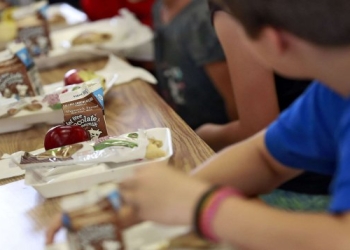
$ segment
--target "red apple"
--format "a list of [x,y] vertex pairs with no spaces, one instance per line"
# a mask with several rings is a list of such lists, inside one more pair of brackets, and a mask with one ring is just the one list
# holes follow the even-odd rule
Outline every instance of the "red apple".
[[52,128],[46,133],[44,141],[44,146],[46,150],[47,150],[68,145],[76,143],[90,140],[90,136],[89,132],[84,129],[80,126],[74,125],[71,126],[67,125],[59,125]]
[[99,78],[100,80],[101,78],[101,85],[105,90],[105,81],[104,77],[99,75],[92,71],[84,69],[72,69],[67,72],[66,73],[64,77],[64,82],[65,86],[70,85],[82,83],[88,81]]
[[64,83],[67,87],[67,85],[78,84],[84,82],[84,81],[79,75],[79,70],[75,69],[72,69],[65,73],[64,79]]

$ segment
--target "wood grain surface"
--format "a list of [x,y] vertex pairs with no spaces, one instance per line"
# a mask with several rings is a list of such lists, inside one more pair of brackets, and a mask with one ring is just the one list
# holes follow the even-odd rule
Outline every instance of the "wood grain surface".
[[[170,164],[184,171],[188,171],[204,161],[214,153],[158,95],[149,84],[139,80],[134,81],[113,87],[105,96],[106,114],[105,118],[110,135],[117,135],[128,132],[134,131],[140,128],[167,127],[171,129],[174,153],[170,160]],[[49,220],[59,209],[59,198],[44,200],[32,187],[24,185],[23,176],[0,180],[0,225],[0,249],[9,250],[37,250],[44,249],[44,228]],[[4,134],[0,134],[0,152],[11,153],[21,150],[30,151],[42,148],[45,133],[51,127],[42,123],[27,130]],[[102,68],[107,63],[105,59],[92,62],[70,65],[40,73],[44,83],[48,84],[62,80],[64,73],[71,68],[84,68],[95,70]]]

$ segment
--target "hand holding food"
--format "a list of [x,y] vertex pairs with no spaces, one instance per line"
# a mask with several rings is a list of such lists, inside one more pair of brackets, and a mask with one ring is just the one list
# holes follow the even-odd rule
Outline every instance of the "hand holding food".
[[123,229],[140,222],[135,215],[133,209],[127,206],[123,206],[117,186],[112,183],[108,183],[93,187],[88,191],[77,196],[64,198],[61,204],[63,211],[55,216],[48,227],[46,234],[46,244],[49,245],[53,243],[55,234],[60,228],[64,227],[68,230],[68,234],[75,237],[68,237],[68,240],[73,242],[77,249],[84,249],[88,246],[92,246],[99,250],[101,246],[105,246],[107,242],[113,242],[121,247],[112,249],[123,249],[123,239],[121,233]]
[[138,169],[133,178],[126,180],[120,184],[121,193],[127,205],[134,206],[138,212],[139,217],[144,220],[150,220],[161,223],[176,225],[176,224],[189,225],[192,223],[192,219],[196,204],[200,196],[209,188],[209,184],[190,177],[169,167],[159,166],[153,166]]
[[47,150],[64,146],[72,144],[90,140],[90,135],[86,130],[79,126],[73,125],[72,126],[66,125],[59,125],[50,129],[46,134],[44,142],[44,146],[46,150]]

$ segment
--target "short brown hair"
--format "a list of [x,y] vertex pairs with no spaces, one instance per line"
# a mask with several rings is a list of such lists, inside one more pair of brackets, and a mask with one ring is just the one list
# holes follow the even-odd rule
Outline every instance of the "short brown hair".
[[301,38],[316,44],[324,46],[339,46],[350,45],[350,0],[211,0],[215,3],[218,4],[241,22],[249,36],[256,38],[259,34],[262,28],[266,26],[270,26],[287,31]]

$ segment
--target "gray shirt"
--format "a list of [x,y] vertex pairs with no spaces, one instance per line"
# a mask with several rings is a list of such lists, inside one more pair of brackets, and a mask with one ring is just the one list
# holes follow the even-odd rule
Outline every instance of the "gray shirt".
[[194,129],[203,124],[209,122],[221,124],[228,121],[225,109],[224,103],[206,72],[204,66],[213,62],[224,61],[225,57],[214,30],[211,24],[209,10],[206,1],[200,0],[192,0],[171,22],[166,25],[162,24],[160,11],[161,9],[162,1],[157,1],[154,6],[153,12],[155,33],[156,69],[159,85],[160,92],[163,97],[186,122]]

